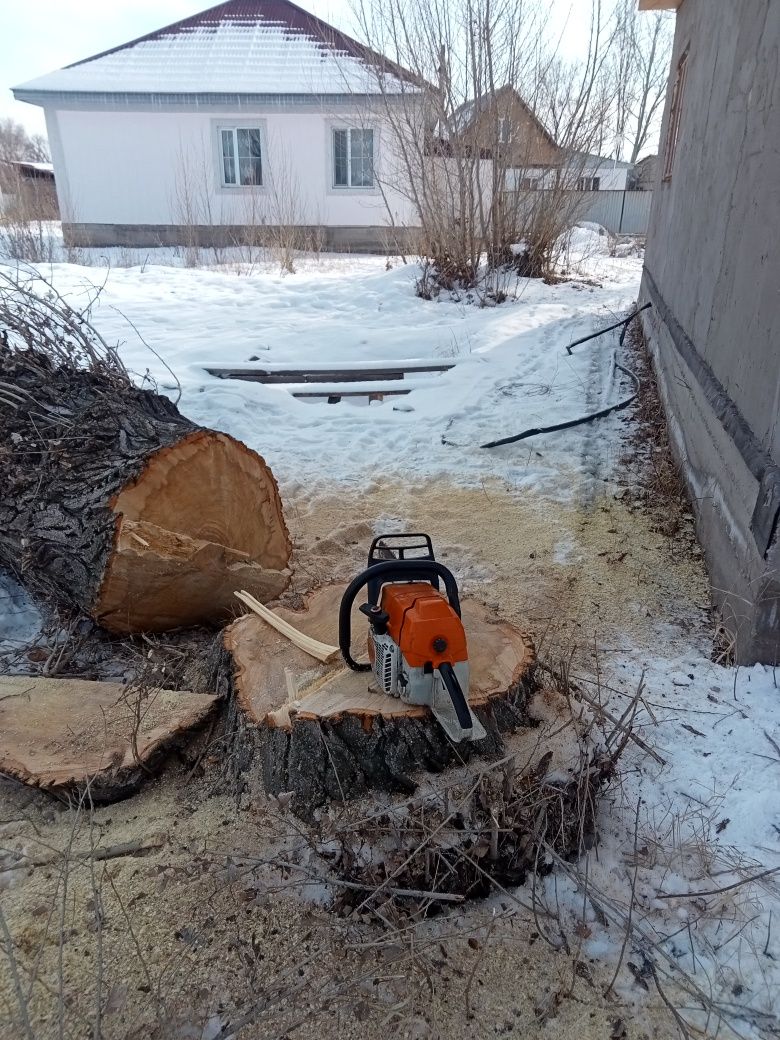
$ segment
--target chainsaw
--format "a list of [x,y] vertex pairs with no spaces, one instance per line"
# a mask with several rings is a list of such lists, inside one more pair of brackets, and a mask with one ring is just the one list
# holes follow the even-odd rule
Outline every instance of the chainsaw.
[[[435,560],[431,538],[424,534],[381,535],[371,543],[366,570],[355,577],[343,594],[339,615],[339,648],[347,665],[355,671],[372,671],[376,685],[381,692],[411,704],[427,706],[452,742],[483,739],[487,734],[468,706],[469,668],[466,638],[462,622],[457,584],[452,572]],[[358,608],[368,618],[368,664],[360,663],[351,657],[351,611],[358,593],[367,585],[367,601]]]

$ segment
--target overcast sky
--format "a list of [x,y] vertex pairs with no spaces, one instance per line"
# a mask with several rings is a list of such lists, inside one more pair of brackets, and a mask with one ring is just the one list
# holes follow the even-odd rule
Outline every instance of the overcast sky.
[[[9,88],[157,29],[214,5],[217,0],[32,0],[0,0],[0,117],[11,116],[23,124],[32,132],[43,132],[45,128],[42,110],[36,106],[14,101]],[[586,4],[579,0],[548,0],[556,31],[564,34],[566,49],[574,51],[585,30]],[[350,0],[297,0],[298,4],[344,31],[355,33],[350,14]]]

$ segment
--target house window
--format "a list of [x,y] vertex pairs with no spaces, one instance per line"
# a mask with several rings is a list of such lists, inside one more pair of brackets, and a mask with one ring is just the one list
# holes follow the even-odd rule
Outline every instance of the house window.
[[233,128],[222,128],[220,132],[222,183],[226,186],[245,186],[262,185],[263,181],[261,132],[259,127],[237,127]]
[[334,129],[333,134],[333,187],[373,188],[374,184],[374,131],[370,129]]
[[524,177],[521,179],[520,186],[521,190],[538,190],[539,186],[539,178],[531,177]]
[[511,120],[507,117],[501,117],[498,121],[498,140],[500,144],[505,145],[509,144],[511,141]]
[[577,191],[596,191],[600,190],[600,177],[580,177],[577,182]]
[[675,155],[679,136],[681,114],[687,67],[688,52],[686,48],[678,64],[672,96],[672,100],[665,146],[663,177],[663,181],[671,181]]

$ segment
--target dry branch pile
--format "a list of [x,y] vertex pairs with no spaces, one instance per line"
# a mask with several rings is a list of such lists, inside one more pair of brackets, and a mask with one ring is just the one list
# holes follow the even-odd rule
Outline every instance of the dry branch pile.
[[17,573],[31,590],[84,611],[105,627],[116,632],[151,631],[223,619],[234,613],[234,589],[241,586],[263,601],[281,594],[289,579],[288,563],[291,549],[275,479],[261,457],[230,436],[202,428],[183,416],[169,399],[134,385],[115,353],[89,324],[88,309],[78,312],[36,277],[24,281],[0,274],[0,561]]
[[339,879],[341,906],[377,905],[391,898],[424,906],[455,901],[452,897],[483,898],[496,889],[524,884],[529,873],[544,875],[553,868],[549,852],[566,859],[574,859],[595,843],[597,795],[614,771],[610,756],[585,757],[575,777],[547,776],[551,756],[547,752],[529,771],[517,776],[514,758],[487,770],[465,792],[448,790],[445,800],[419,799],[406,805],[403,814],[394,809],[373,818],[365,833],[351,825],[331,840],[333,870]]

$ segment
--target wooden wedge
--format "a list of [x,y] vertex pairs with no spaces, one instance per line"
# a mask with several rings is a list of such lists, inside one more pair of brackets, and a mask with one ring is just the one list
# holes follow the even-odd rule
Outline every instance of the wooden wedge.
[[261,603],[245,590],[235,592],[235,596],[246,606],[294,644],[305,652],[323,663],[331,663],[339,657],[340,653],[339,648],[322,642],[306,635],[283,619]]

